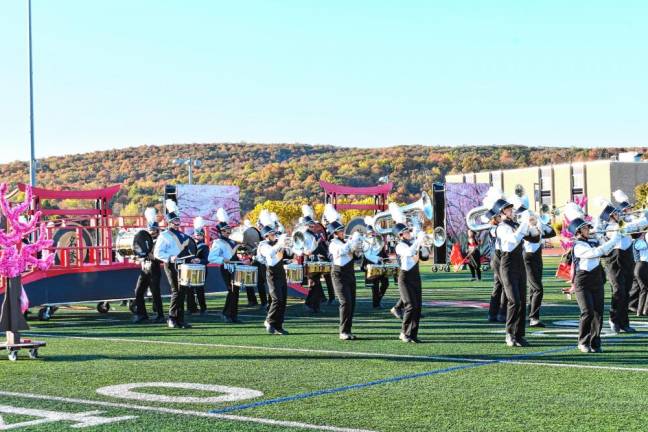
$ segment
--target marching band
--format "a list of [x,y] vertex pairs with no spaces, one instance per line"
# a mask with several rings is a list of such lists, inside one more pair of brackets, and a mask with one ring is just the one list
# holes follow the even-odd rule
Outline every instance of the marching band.
[[[204,285],[207,263],[217,263],[228,291],[222,314],[225,323],[238,323],[238,289],[244,288],[254,296],[255,287],[267,312],[264,327],[270,335],[287,335],[284,325],[289,282],[301,284],[304,280],[309,289],[305,302],[306,310],[317,313],[326,299],[321,278],[330,283],[339,304],[339,339],[356,340],[352,327],[356,304],[356,280],[354,264],[359,258],[367,286],[372,288],[372,307],[379,308],[393,274],[398,285],[400,301],[389,311],[403,321],[399,339],[404,342],[419,343],[419,323],[422,316],[422,288],[419,261],[429,258],[431,246],[446,243],[445,232],[429,234],[423,230],[424,221],[432,219],[429,199],[426,194],[418,202],[402,208],[391,202],[388,211],[365,218],[363,228],[347,236],[347,229],[333,205],[327,204],[323,212],[324,236],[310,206],[303,205],[301,219],[289,236],[276,215],[263,209],[254,228],[249,222],[233,236],[227,212],[220,207],[216,214],[218,236],[209,247],[205,242],[205,220],[195,218],[192,238],[181,231],[177,206],[171,199],[165,203],[168,228],[160,234],[155,209],[146,209],[147,228],[136,233],[133,240],[133,255],[141,264],[132,310],[134,323],[149,321],[144,299],[148,290],[153,298],[154,322],[165,322],[160,291],[161,263],[171,288],[171,300],[168,313],[168,327],[189,328],[184,311],[185,295],[189,312],[205,314],[207,309]],[[641,316],[648,314],[648,242],[643,238],[648,219],[643,211],[633,211],[628,198],[621,190],[613,193],[617,206],[601,198],[601,212],[593,219],[575,202],[564,205],[564,213],[573,242],[569,255],[572,261],[572,283],[580,311],[578,349],[584,353],[602,353],[601,341],[604,307],[604,284],[607,279],[612,286],[609,325],[612,332],[635,332],[629,321],[629,310]],[[491,187],[483,198],[482,205],[471,210],[466,217],[469,232],[468,251],[473,267],[480,265],[478,233],[485,231],[493,274],[493,285],[488,312],[488,322],[505,322],[505,344],[510,347],[527,347],[526,327],[545,327],[539,315],[544,294],[542,252],[544,240],[557,235],[545,213],[536,214],[529,209],[528,197],[517,194],[509,199],[497,188]],[[254,229],[257,240],[244,244],[241,236],[248,229]],[[293,259],[299,260],[299,265],[286,263]],[[396,262],[390,263],[390,256],[395,256]],[[473,278],[481,275],[473,269]],[[334,299],[329,291],[329,303]]]

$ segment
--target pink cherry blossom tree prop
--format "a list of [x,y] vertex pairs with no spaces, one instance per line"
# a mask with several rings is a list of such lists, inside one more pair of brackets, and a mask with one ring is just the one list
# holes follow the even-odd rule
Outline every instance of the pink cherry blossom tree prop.
[[[7,332],[8,343],[15,343],[20,341],[17,331],[29,328],[25,320],[20,306],[22,293],[22,286],[20,277],[23,272],[35,269],[45,270],[53,264],[54,254],[48,254],[43,258],[38,258],[38,253],[51,246],[52,242],[47,237],[46,224],[40,223],[41,213],[37,212],[30,218],[20,218],[30,208],[32,193],[31,187],[27,186],[23,203],[11,206],[6,196],[8,187],[6,183],[1,183],[0,188],[0,209],[6,220],[6,226],[0,229],[0,276],[7,279],[6,289],[4,299],[0,313],[0,329]],[[29,235],[35,232],[39,232],[37,238],[33,243],[28,243]]]

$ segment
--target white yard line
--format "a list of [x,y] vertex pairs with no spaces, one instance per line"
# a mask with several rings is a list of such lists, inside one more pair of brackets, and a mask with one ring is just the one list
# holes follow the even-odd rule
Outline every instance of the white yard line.
[[369,430],[321,425],[317,425],[299,422],[278,420],[223,414],[217,414],[205,412],[189,410],[184,410],[168,408],[131,404],[101,401],[71,398],[35,394],[0,391],[0,395],[10,397],[14,397],[41,400],[62,402],[78,404],[135,410],[168,414],[183,415],[195,417],[201,417],[232,421],[254,423],[285,427],[338,432],[374,432]]
[[[559,367],[612,370],[619,371],[648,372],[648,368],[637,368],[559,363],[500,359],[494,360],[470,358],[441,356],[417,355],[346,351],[315,349],[259,346],[253,345],[244,345],[222,344],[190,342],[166,341],[143,339],[79,336],[38,333],[28,332],[29,336],[44,337],[65,338],[83,340],[102,340],[116,342],[159,345],[169,345],[214,348],[228,348],[254,350],[319,354],[331,354],[352,357],[370,357],[378,359],[398,359],[419,360],[423,361],[430,360],[453,362],[486,363],[500,363],[554,367]],[[525,354],[520,351],[520,355]]]
[[519,365],[525,365],[542,366],[564,368],[587,369],[613,370],[616,371],[641,372],[648,372],[648,368],[628,367],[612,366],[590,365],[576,364],[560,363],[546,362],[524,361],[508,360],[504,360],[499,363]]
[[125,338],[103,337],[77,336],[72,335],[26,332],[22,334],[26,334],[36,337],[47,337],[102,341],[123,342],[141,344],[188,346],[212,348],[226,348],[290,352],[310,353],[317,354],[329,354],[342,355],[352,357],[368,357],[394,359],[435,360],[453,362],[490,363],[495,362],[492,360],[485,360],[469,358],[438,356],[416,355],[363,352],[298,348],[276,347],[249,345],[244,345],[222,344],[190,342],[165,341],[146,339],[135,339]]

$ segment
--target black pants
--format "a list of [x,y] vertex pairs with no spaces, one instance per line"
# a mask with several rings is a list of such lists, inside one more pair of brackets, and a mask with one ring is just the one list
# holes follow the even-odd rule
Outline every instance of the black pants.
[[384,296],[389,285],[389,278],[386,276],[381,276],[370,280],[366,280],[365,284],[370,286],[372,291],[372,304],[373,308],[377,308],[381,306],[381,301]]
[[309,274],[307,278],[307,283],[309,287],[309,291],[307,295],[305,300],[305,304],[316,312],[319,312],[321,303],[324,296],[323,288],[321,282],[321,273],[315,274]]
[[353,259],[343,266],[334,265],[331,273],[331,277],[335,293],[339,301],[339,312],[340,320],[339,333],[351,333],[352,323],[356,299],[356,282]]
[[543,269],[542,248],[540,247],[535,253],[524,253],[524,262],[526,270],[526,276],[529,289],[529,303],[530,307],[529,312],[529,319],[538,320],[540,319],[540,309],[544,292],[542,280]]
[[639,261],[635,263],[634,274],[634,279],[638,287],[637,315],[648,315],[648,262]]
[[205,289],[204,285],[197,287],[187,287],[187,296],[186,294],[187,302],[187,311],[194,313],[199,310],[202,312],[206,311],[207,307],[206,306]]
[[268,302],[266,286],[267,286],[266,266],[265,265],[255,261],[254,264],[258,269],[257,274],[257,290],[259,295],[259,299],[262,304],[267,304]]
[[246,294],[249,306],[250,305],[258,305],[258,302],[256,296],[255,291],[253,286],[246,286]]
[[227,293],[223,311],[222,310],[223,315],[233,320],[238,320],[239,287],[232,284],[232,275],[223,265],[221,268],[221,272],[225,285],[227,289]]
[[614,249],[610,255],[606,258],[606,266],[605,270],[612,289],[612,295],[610,309],[610,320],[617,325],[622,328],[629,326],[628,308],[628,301],[629,293],[632,287],[634,268],[635,264],[631,248],[624,250]]
[[523,262],[523,250],[521,244],[511,252],[501,252],[500,274],[504,290],[507,298],[507,309],[506,332],[516,338],[524,337],[525,333],[526,297],[526,275]]
[[326,272],[328,273],[324,273],[325,284],[326,284],[328,295],[328,300],[332,302],[335,298],[335,294],[334,287],[332,280],[331,273]]
[[493,289],[491,293],[489,309],[489,317],[494,319],[499,315],[505,315],[506,313],[507,302],[501,279],[500,268],[500,252],[494,249],[490,265],[493,272]]
[[168,282],[171,288],[171,296],[168,314],[169,318],[177,323],[181,324],[184,323],[184,306],[186,290],[186,287],[179,285],[177,269],[175,263],[165,263],[164,268]]
[[267,314],[266,321],[272,326],[277,329],[283,329],[283,326],[287,301],[287,296],[288,288],[284,266],[281,261],[274,266],[266,266],[266,276],[271,303]]
[[404,305],[402,328],[402,333],[409,338],[414,338],[418,337],[419,324],[421,315],[422,301],[422,291],[421,280],[418,263],[408,271],[400,270],[398,283],[400,295]]
[[602,345],[600,336],[603,324],[604,302],[604,290],[603,271],[600,265],[589,272],[580,270],[576,271],[574,281],[576,298],[581,312],[579,323],[579,344],[590,346],[593,348],[598,348]]
[[144,300],[147,290],[150,289],[153,301],[153,310],[160,316],[164,316],[160,288],[161,268],[159,262],[153,261],[146,269],[141,268],[136,285],[135,292],[134,311],[135,315],[148,316]]
[[476,278],[481,281],[481,267],[480,263],[481,255],[478,249],[472,252],[468,260],[468,266],[470,270],[472,279]]

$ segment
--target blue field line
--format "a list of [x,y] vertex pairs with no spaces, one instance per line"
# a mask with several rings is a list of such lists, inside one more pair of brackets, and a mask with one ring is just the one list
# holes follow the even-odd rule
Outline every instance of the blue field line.
[[275,404],[310,398],[364,388],[378,385],[397,382],[442,374],[500,363],[532,357],[541,356],[547,354],[562,352],[574,349],[574,346],[568,346],[545,351],[512,356],[504,359],[492,360],[477,360],[473,363],[464,364],[430,371],[387,378],[372,381],[333,388],[320,390],[272,399],[233,406],[220,409],[210,410],[209,413],[214,414],[220,414]]

